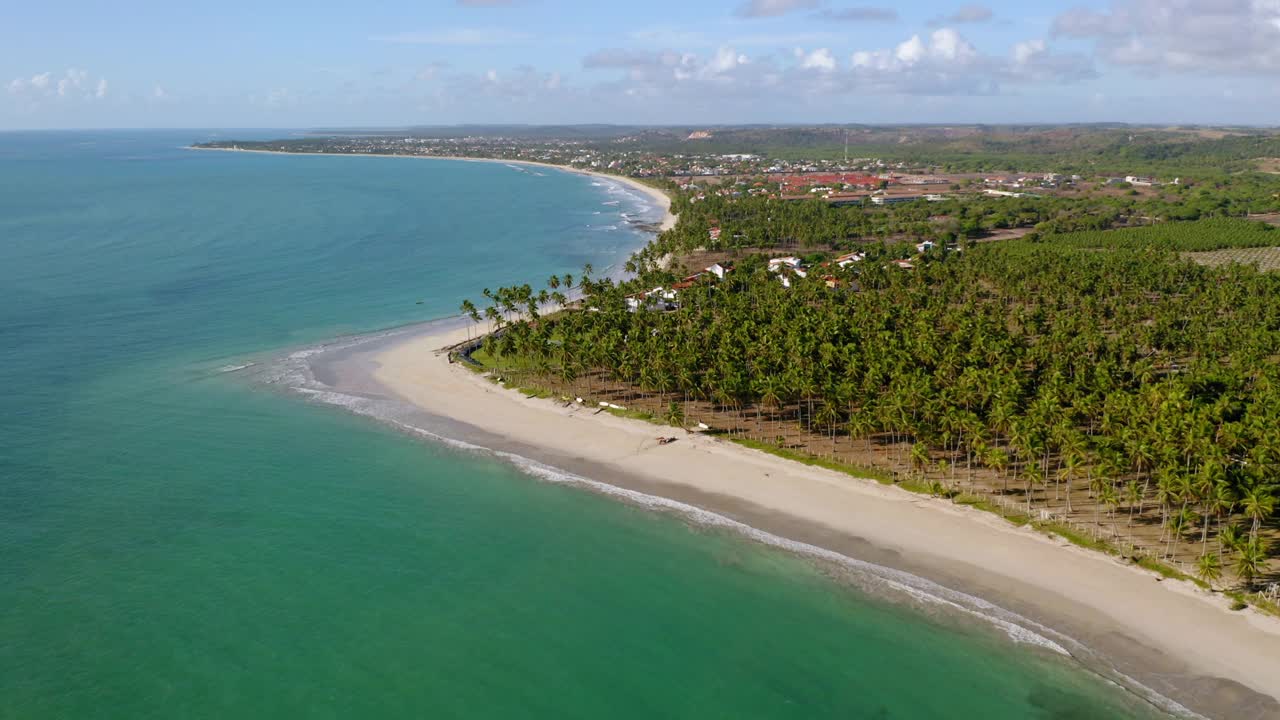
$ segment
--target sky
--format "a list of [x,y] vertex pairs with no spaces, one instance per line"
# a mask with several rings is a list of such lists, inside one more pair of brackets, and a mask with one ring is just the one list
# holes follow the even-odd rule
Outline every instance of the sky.
[[1101,122],[1280,125],[1280,0],[993,0],[981,3],[941,0],[630,0],[369,0],[362,2],[238,0],[198,3],[169,0],[42,0],[8,4],[0,24],[0,129],[223,127],[279,128],[521,123],[710,124],[757,123],[952,123]]

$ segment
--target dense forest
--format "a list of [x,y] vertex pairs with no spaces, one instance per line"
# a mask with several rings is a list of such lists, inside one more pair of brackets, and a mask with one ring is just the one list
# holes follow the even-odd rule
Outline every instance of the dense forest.
[[[1246,590],[1278,579],[1272,556],[1280,453],[1280,277],[1240,265],[1207,268],[1182,258],[1181,251],[1280,244],[1280,230],[1248,221],[1214,219],[1108,232],[1039,233],[1029,238],[924,251],[887,242],[864,244],[862,262],[816,266],[784,287],[761,254],[743,254],[722,281],[706,274],[683,289],[671,307],[636,311],[626,301],[639,290],[670,286],[678,276],[643,258],[636,266],[643,276],[625,283],[581,277],[552,278],[546,291],[511,287],[489,293],[484,316],[502,330],[485,341],[491,367],[516,382],[592,397],[609,394],[681,426],[696,419],[725,434],[924,481],[939,494],[986,496],[1019,503],[1026,513],[1093,526],[1095,536],[1143,555],[1175,561],[1210,584],[1231,576]],[[842,218],[816,204],[757,205],[748,200],[734,206],[705,204],[654,245],[669,251],[694,244],[707,211],[729,228],[737,217],[772,212],[761,242],[861,237],[879,220]],[[569,287],[583,295],[570,310],[542,316],[542,301],[563,298]],[[912,253],[910,270],[889,262]]]

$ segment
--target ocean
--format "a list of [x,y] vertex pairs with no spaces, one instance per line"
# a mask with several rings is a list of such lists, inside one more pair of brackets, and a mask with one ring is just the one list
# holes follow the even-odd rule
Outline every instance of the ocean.
[[738,529],[594,492],[520,459],[418,439],[340,409],[246,382],[235,368],[332,338],[448,316],[487,286],[543,282],[551,274],[615,268],[647,238],[624,218],[657,219],[647,200],[612,183],[578,175],[492,163],[196,152],[183,146],[216,137],[279,137],[281,131],[189,131],[0,133],[0,699],[0,718],[599,718],[1160,718],[1149,704],[1033,642],[1016,642],[987,622],[955,622],[836,580],[829,565],[750,538]]

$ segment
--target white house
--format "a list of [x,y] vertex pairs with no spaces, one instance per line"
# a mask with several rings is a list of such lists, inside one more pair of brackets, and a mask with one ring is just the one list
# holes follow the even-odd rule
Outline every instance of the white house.
[[633,294],[626,298],[626,304],[629,311],[634,312],[641,310],[674,310],[677,306],[675,302],[678,294],[675,290],[671,290],[661,287],[646,292]]
[[845,255],[838,257],[835,261],[838,266],[842,268],[848,267],[852,263],[860,262],[865,259],[865,253],[852,252]]

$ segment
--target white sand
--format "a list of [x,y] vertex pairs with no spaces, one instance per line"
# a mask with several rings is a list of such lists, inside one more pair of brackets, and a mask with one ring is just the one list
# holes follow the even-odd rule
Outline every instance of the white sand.
[[[450,333],[416,337],[377,355],[376,380],[387,390],[432,413],[669,488],[673,495],[685,490],[738,501],[781,514],[790,521],[862,539],[952,577],[962,577],[983,588],[989,601],[1039,608],[1046,615],[1096,630],[1095,640],[1107,636],[1112,647],[1133,644],[1132,658],[1159,658],[1163,669],[1173,669],[1168,686],[1157,689],[1215,717],[1280,717],[1280,705],[1265,708],[1246,698],[1236,705],[1230,684],[1201,684],[1180,694],[1169,689],[1198,678],[1228,679],[1280,702],[1280,621],[1251,611],[1231,612],[1225,599],[1184,582],[1158,581],[1155,574],[1026,529],[1017,528],[995,516],[838,473],[794,463],[711,438],[666,430],[679,436],[678,443],[660,447],[654,439],[663,430],[647,423],[593,413],[595,408],[569,408],[502,389],[448,360],[437,349],[463,341],[466,329]],[[675,225],[667,194],[630,178],[529,161],[434,156],[350,154],[361,157],[399,157],[522,164],[594,176],[628,185],[652,198],[665,212],[662,230]]]
[[[692,489],[753,504],[803,522],[855,536],[956,577],[972,579],[992,602],[1008,601],[1089,626],[1122,647],[1128,643],[1177,667],[1178,676],[1229,679],[1272,698],[1280,698],[1280,621],[1250,611],[1230,612],[1224,599],[1183,582],[1159,581],[1151,573],[1012,525],[995,516],[838,473],[794,463],[719,440],[668,429],[680,441],[661,447],[654,440],[663,430],[645,422],[592,413],[595,408],[569,408],[502,389],[459,365],[451,365],[437,349],[465,340],[466,330],[409,340],[378,355],[375,377],[383,387],[432,413],[480,427],[497,434],[646,479],[675,491]],[[1222,704],[1201,697],[1200,712],[1227,713]],[[1249,717],[1272,717],[1270,708]]]

